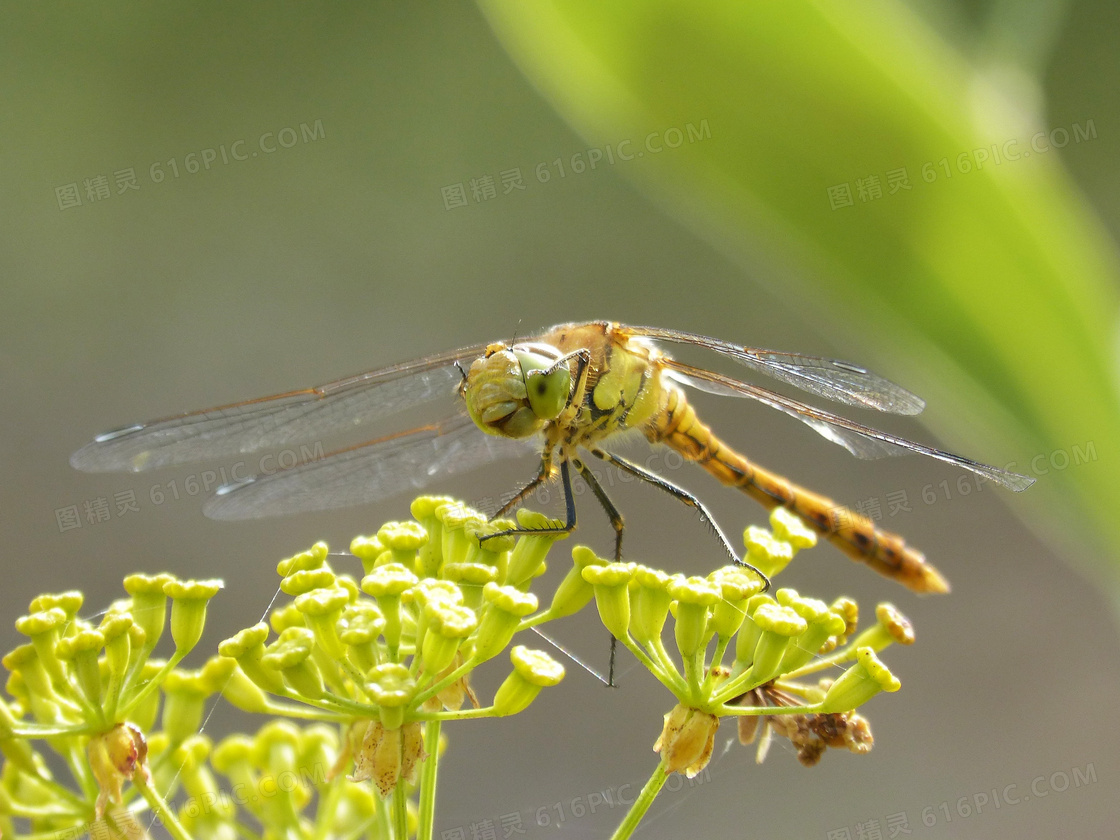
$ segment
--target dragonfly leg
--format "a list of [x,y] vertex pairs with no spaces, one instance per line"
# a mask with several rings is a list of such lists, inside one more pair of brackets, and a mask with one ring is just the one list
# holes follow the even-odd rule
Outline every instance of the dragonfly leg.
[[[566,521],[562,526],[545,528],[514,528],[500,531],[481,537],[480,542],[500,536],[513,535],[549,533],[566,534],[572,532],[576,525],[576,515],[574,495],[572,492],[570,470],[566,460],[561,463],[560,469],[566,509]],[[523,490],[511,503],[506,505],[494,518],[500,516],[522,497],[527,492]],[[544,480],[541,475],[526,487],[531,493],[531,489]],[[548,465],[549,473],[551,475],[551,465]]]
[[[528,533],[568,533],[575,529],[576,523],[575,499],[572,490],[569,463],[568,459],[561,462],[560,468],[566,511],[566,521],[563,527],[551,529],[512,529],[489,535],[481,539],[486,539],[506,535],[516,535]],[[623,521],[621,516],[600,485],[591,473],[581,461],[572,458],[583,477],[606,511],[616,532],[616,543],[615,552],[616,560],[620,559]],[[499,516],[510,508],[551,475],[551,464],[546,465],[542,460],[542,473],[533,481],[495,516]],[[617,640],[611,634],[607,686],[611,688],[616,687],[613,680],[616,658]]]
[[[616,533],[615,550],[615,561],[621,561],[621,551],[624,523],[622,516],[590,469],[580,459],[572,459],[581,476],[590,488],[605,511]],[[607,686],[611,688],[617,687],[613,680],[617,650],[617,639],[611,634],[609,640],[609,661]]]
[[550,457],[542,457],[540,469],[536,477],[527,484],[494,514],[491,519],[503,517],[530,495],[543,483],[551,479],[554,473],[554,469]]
[[692,493],[660,476],[614,454],[598,449],[590,449],[592,454],[626,472],[645,481],[662,490],[697,511],[701,520],[711,528],[735,565],[749,569],[762,578],[766,585],[763,591],[769,589],[770,583],[769,578],[752,565],[740,559],[728,539],[704,504]]
[[622,551],[621,551],[624,527],[624,522],[622,516],[590,469],[581,460],[573,458],[572,460],[584,481],[592,491],[607,515],[611,525],[616,534],[615,543],[615,561],[621,561]]
[[583,348],[572,353],[557,362],[564,361],[571,356],[575,356],[577,360],[576,370],[573,377],[573,383],[568,402],[558,421],[567,424],[574,422],[578,416],[580,408],[584,403],[591,357],[589,349]]
[[574,358],[578,360],[579,364],[573,380],[578,383],[582,378],[584,372],[590,364],[590,352],[587,348],[582,348],[571,352],[562,356],[547,369],[540,371],[529,371],[530,374],[541,373],[545,375],[549,375],[557,371],[560,367],[568,364],[569,360]]

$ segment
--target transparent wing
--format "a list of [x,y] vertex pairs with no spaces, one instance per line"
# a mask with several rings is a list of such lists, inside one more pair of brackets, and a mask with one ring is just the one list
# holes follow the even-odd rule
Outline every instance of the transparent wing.
[[919,414],[926,406],[922,399],[902,387],[855,364],[823,357],[747,347],[700,335],[662,328],[625,326],[622,331],[636,336],[703,347],[724,355],[747,367],[816,395],[848,405],[904,415]]
[[222,487],[204,506],[204,512],[210,518],[222,520],[244,520],[345,507],[373,502],[407,490],[416,491],[445,476],[465,472],[494,461],[538,451],[534,441],[518,441],[487,435],[477,428],[469,417],[463,413],[440,423],[424,426],[329,454],[321,459],[267,475],[252,477]]
[[391,416],[407,408],[441,396],[452,397],[461,377],[456,361],[466,366],[484,352],[486,345],[482,344],[395,365],[311,388],[203,410],[125,427],[99,436],[71,456],[71,466],[87,472],[150,470],[181,463],[224,458],[295,443],[309,442]]
[[1017,492],[1025,489],[1035,483],[1032,478],[978,462],[871,428],[823,410],[817,409],[767,389],[670,359],[663,359],[668,374],[672,379],[706,392],[724,396],[732,396],[752,399],[798,419],[827,439],[845,448],[856,457],[870,459],[916,452],[960,467]]

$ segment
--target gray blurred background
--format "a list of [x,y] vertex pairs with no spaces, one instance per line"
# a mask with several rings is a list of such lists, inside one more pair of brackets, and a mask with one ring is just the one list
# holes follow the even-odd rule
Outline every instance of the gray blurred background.
[[[341,551],[353,536],[407,515],[407,497],[373,507],[245,524],[208,521],[187,486],[214,464],[147,474],[79,475],[66,459],[95,433],[143,419],[302,387],[454,346],[524,334],[560,321],[606,318],[689,330],[756,345],[852,359],[891,376],[893,360],[860,337],[876,324],[830,322],[774,290],[782,260],[744,264],[697,237],[631,186],[640,159],[539,183],[534,168],[588,148],[520,75],[474,6],[447,1],[437,4],[192,5],[189,10],[107,3],[10,5],[0,10],[0,277],[3,557],[0,642],[5,650],[22,641],[10,624],[37,592],[82,588],[90,616],[121,594],[120,578],[135,569],[225,579],[227,589],[211,604],[208,647],[259,618],[276,590],[275,562],[322,538]],[[883,518],[950,577],[953,595],[919,600],[822,546],[796,563],[781,581],[818,597],[856,596],[868,618],[876,601],[890,599],[916,622],[919,644],[885,655],[905,687],[865,708],[878,742],[870,757],[831,754],[807,770],[778,742],[763,767],[738,744],[716,757],[702,786],[665,794],[651,812],[646,836],[858,837],[857,824],[905,813],[913,837],[1113,837],[1120,745],[1115,715],[1120,659],[1107,600],[1016,517],[1017,498],[989,486],[962,499],[951,469],[916,457],[861,463],[787,418],[742,402],[696,397],[710,425],[759,462],[848,505],[905,490],[912,510]],[[573,665],[565,682],[516,719],[447,726],[452,746],[442,767],[437,831],[462,829],[518,811],[531,836],[608,837],[623,809],[574,818],[570,802],[602,790],[643,784],[657,759],[650,749],[672,699],[624,654],[620,688],[609,692]],[[1113,234],[1119,229],[1116,10],[1107,4],[1073,3],[1059,10],[1044,76],[1050,107],[1094,116],[1100,138],[1061,157]],[[630,558],[698,574],[721,562],[718,546],[688,512],[656,491],[626,483],[613,492],[627,519]],[[763,511],[695,469],[670,476],[703,495],[729,533],[766,520]],[[467,498],[497,496],[531,475],[531,459],[440,482],[435,489]],[[919,6],[941,33],[966,51],[983,4]],[[605,665],[605,633],[590,614],[553,628],[582,658]],[[585,495],[575,541],[609,551],[610,528]],[[956,804],[1014,786],[1011,798],[962,819]],[[223,709],[209,724],[214,734],[260,725]],[[919,421],[886,418],[884,429],[936,443]],[[520,167],[526,188],[505,193],[498,173]],[[495,197],[475,201],[469,181],[490,174]],[[113,495],[132,491],[138,510],[118,516]],[[463,184],[467,205],[448,209],[444,188]],[[86,519],[86,504],[109,503],[106,520]],[[484,696],[503,675],[491,670],[480,679]],[[532,824],[542,807],[552,816],[547,830]],[[937,390],[929,382],[905,381],[918,394]],[[75,505],[81,527],[59,525]],[[553,552],[554,571],[567,561],[563,544]],[[190,172],[213,149],[209,168]],[[735,734],[725,725],[716,751]]]

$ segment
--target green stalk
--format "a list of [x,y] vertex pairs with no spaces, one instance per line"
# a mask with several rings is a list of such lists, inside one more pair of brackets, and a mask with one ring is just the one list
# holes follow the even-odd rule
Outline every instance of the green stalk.
[[398,782],[397,786],[392,795],[393,840],[408,840],[407,809],[407,796],[402,782]]
[[126,702],[124,709],[120,711],[121,719],[126,719],[149,694],[160,686],[167,674],[177,666],[185,656],[185,652],[176,650],[164,665],[136,693],[131,695]]
[[612,836],[611,840],[628,840],[632,835],[641,820],[646,814],[669,775],[664,762],[660,760],[652,775]]
[[316,816],[316,827],[313,840],[326,840],[332,826],[333,817],[341,796],[343,780],[341,776],[335,776],[328,784],[325,791],[320,791],[320,798]]
[[179,821],[172,807],[161,797],[157,791],[148,784],[142,773],[136,773],[133,779],[133,783],[143,796],[151,808],[153,813],[175,840],[195,840],[192,836]]
[[425,750],[428,754],[423,763],[420,784],[419,819],[417,840],[431,840],[434,826],[434,816],[439,754],[439,742],[441,723],[438,719],[425,722]]

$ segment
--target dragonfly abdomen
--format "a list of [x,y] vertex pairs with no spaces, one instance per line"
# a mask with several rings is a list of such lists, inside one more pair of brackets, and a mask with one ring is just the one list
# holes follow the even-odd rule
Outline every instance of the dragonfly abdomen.
[[866,564],[879,573],[919,592],[948,592],[948,584],[938,571],[926,562],[922,553],[908,546],[900,536],[876,528],[872,521],[827,498],[800,487],[781,476],[757,466],[719,439],[699,418],[681,390],[674,387],[666,389],[666,405],[645,428],[650,442],[666,444],[688,460],[697,463],[722,483],[739,489],[769,509],[781,506],[794,512],[852,559]]

